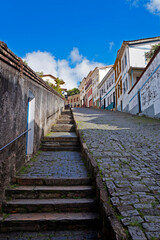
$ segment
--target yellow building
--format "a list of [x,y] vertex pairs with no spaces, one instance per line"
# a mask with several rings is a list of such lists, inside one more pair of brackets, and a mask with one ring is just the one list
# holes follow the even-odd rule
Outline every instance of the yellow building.
[[68,96],[68,97],[65,101],[65,105],[68,106],[72,107],[70,108],[76,107],[80,107],[81,106],[80,99],[80,94],[75,94],[77,95]]
[[121,55],[119,53],[119,51],[118,51],[116,60],[113,67],[115,72],[115,88],[116,102],[116,106],[115,106],[117,109],[118,100],[122,94],[122,79],[121,64]]

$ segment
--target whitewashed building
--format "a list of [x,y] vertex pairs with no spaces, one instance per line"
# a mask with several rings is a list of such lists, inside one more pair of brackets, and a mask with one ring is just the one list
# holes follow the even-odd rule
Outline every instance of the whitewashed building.
[[107,74],[104,77],[100,83],[99,82],[98,89],[100,97],[100,105],[101,109],[106,109],[110,110],[115,108],[115,74],[114,69],[115,68],[111,67]]
[[160,37],[157,37],[153,38],[143,39],[131,41],[124,41],[120,49],[117,54],[117,58],[114,65],[115,72],[116,80],[115,78],[116,84],[115,88],[116,94],[116,109],[120,111],[124,111],[129,112],[129,104],[128,106],[129,101],[129,97],[128,93],[130,90],[138,80],[147,64],[145,53],[149,51],[153,45],[160,43]]
[[56,77],[54,77],[54,76],[50,74],[45,74],[47,75],[43,75],[42,78],[43,80],[50,83],[55,84]]
[[147,116],[152,117],[160,118],[160,46],[159,48],[153,57],[144,70],[139,80],[134,85],[129,92],[128,95],[129,102],[127,107],[130,113],[135,114],[139,114],[139,113]]
[[85,107],[85,91],[86,77],[84,77],[78,88],[80,92],[80,105],[81,107]]
[[93,107],[100,107],[100,97],[98,89],[98,86],[99,84],[110,69],[113,66],[105,66],[103,67],[96,67],[93,71],[91,76],[92,80],[92,87],[93,103]]

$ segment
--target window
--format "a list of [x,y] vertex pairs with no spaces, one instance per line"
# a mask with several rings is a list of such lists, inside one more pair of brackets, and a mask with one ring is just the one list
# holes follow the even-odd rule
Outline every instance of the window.
[[125,95],[125,89],[126,91],[125,86],[125,81],[123,84],[123,89]]
[[122,71],[124,71],[124,59],[123,57],[122,64]]
[[128,84],[127,77],[125,81],[126,91],[128,90]]
[[127,58],[126,53],[124,57],[125,59],[125,67],[127,64]]
[[110,96],[110,105],[112,102],[112,93]]

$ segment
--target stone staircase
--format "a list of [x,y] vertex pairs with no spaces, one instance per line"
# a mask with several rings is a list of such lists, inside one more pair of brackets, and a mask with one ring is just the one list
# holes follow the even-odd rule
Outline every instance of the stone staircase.
[[67,111],[63,112],[59,119],[57,120],[56,124],[52,126],[50,136],[42,138],[42,145],[41,149],[44,151],[80,151],[80,144],[77,135],[75,134],[75,130],[74,121],[70,110],[65,110]]
[[[75,231],[79,230],[84,231],[97,231],[96,237],[94,239],[99,239],[98,234],[100,227],[100,223],[97,211],[97,205],[95,197],[95,191],[92,185],[91,179],[88,177],[75,177],[63,178],[45,177],[28,177],[21,175],[22,176],[17,176],[12,179],[12,185],[5,191],[6,199],[3,204],[3,214],[0,215],[0,232],[33,231],[65,231],[63,230]],[[79,142],[76,134],[64,131],[60,133],[55,132],[51,132],[50,136],[45,137],[42,141],[42,149],[46,151],[80,151]],[[63,126],[73,124],[73,120],[70,111],[65,111],[57,122],[58,122],[54,127],[59,129]]]

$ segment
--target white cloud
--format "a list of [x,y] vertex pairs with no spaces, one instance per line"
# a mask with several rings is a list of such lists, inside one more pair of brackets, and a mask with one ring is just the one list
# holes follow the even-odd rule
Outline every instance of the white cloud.
[[35,52],[35,51],[31,53],[27,53],[24,59],[28,64],[34,71],[38,72],[42,71],[45,75],[45,73],[49,73],[53,75],[57,75],[57,64],[54,56],[52,56],[52,54],[48,52],[43,52],[39,51]]
[[109,50],[112,51],[112,49],[115,44],[113,41],[111,42],[109,42]]
[[72,62],[73,63],[80,62],[82,60],[83,56],[79,54],[79,49],[77,48],[73,48],[73,49],[70,54],[70,58]]
[[71,89],[75,87],[78,87],[78,82],[80,82],[83,78],[87,76],[89,72],[98,66],[103,66],[104,64],[98,62],[90,61],[86,58],[79,54],[79,49],[77,48],[73,48],[73,49],[69,55],[69,60],[70,58],[73,64],[74,62],[74,66],[70,65],[70,61],[65,59],[61,59],[55,60],[55,58],[51,53],[38,51],[37,52],[27,53],[23,60],[25,60],[32,69],[37,72],[43,71],[44,74],[51,74],[64,80],[66,84],[65,85],[66,89]]
[[146,7],[151,13],[160,15],[160,0],[150,0],[146,5]]

